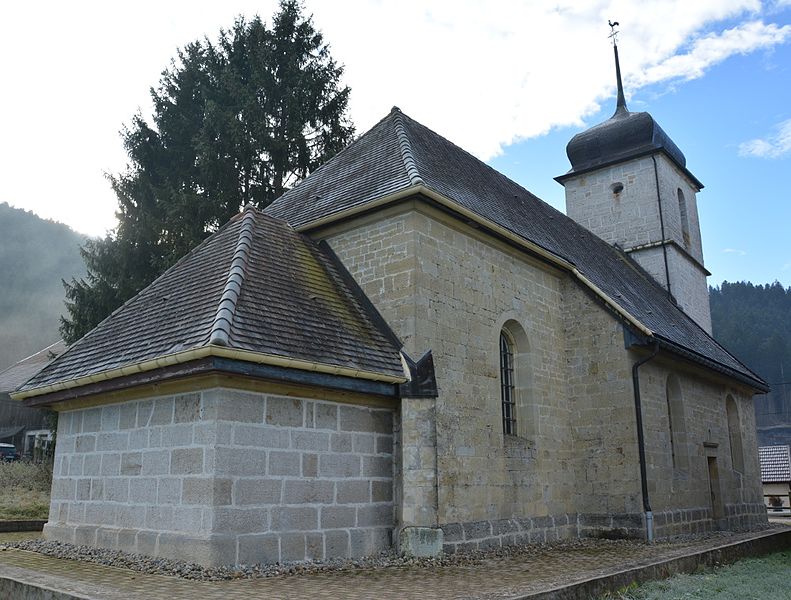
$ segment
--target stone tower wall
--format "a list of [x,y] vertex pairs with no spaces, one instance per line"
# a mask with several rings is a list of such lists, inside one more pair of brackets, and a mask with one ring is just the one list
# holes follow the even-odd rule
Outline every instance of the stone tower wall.
[[[711,328],[706,272],[704,266],[696,197],[697,189],[685,174],[662,153],[654,155],[657,164],[655,174],[652,156],[644,156],[564,180],[567,215],[609,243],[619,245],[664,287],[668,287],[662,247],[662,223],[667,256],[671,292],[683,310],[710,334]],[[683,195],[688,226],[685,234],[679,200],[679,189]],[[662,205],[661,221],[657,199],[657,177]],[[618,183],[624,187],[616,194]]]

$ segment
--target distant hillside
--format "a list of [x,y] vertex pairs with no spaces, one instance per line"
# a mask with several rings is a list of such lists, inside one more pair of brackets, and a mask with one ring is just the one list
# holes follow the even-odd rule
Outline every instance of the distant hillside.
[[759,441],[762,445],[791,443],[791,383],[791,352],[791,288],[785,288],[778,283],[757,286],[747,282],[730,283],[724,282],[720,287],[710,288],[710,298],[714,337],[748,366],[764,378],[772,387],[772,392],[766,396],[757,396],[755,401],[756,419],[759,432]]
[[58,340],[59,317],[64,310],[64,291],[60,280],[84,276],[85,268],[78,248],[86,238],[63,224],[42,219],[31,212],[11,207],[4,202],[0,206],[0,370]]

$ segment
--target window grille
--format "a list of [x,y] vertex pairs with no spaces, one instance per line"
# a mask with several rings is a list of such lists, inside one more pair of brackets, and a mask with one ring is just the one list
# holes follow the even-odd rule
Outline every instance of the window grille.
[[501,395],[503,419],[503,430],[505,434],[516,435],[515,400],[514,369],[514,360],[513,347],[511,342],[505,333],[501,331],[500,338],[500,367]]

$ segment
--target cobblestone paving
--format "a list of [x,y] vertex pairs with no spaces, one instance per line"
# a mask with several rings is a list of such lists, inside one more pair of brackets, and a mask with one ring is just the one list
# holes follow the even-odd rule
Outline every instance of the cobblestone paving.
[[592,541],[581,544],[546,546],[528,555],[488,558],[478,564],[430,569],[411,567],[324,573],[261,579],[214,582],[199,582],[49,557],[30,552],[10,549],[0,551],[0,576],[10,577],[102,600],[151,600],[160,598],[170,600],[229,600],[257,598],[278,599],[314,598],[363,599],[381,600],[418,598],[427,600],[474,599],[498,600],[540,591],[661,560],[668,559],[763,535],[767,532],[712,537],[651,545],[633,542]]

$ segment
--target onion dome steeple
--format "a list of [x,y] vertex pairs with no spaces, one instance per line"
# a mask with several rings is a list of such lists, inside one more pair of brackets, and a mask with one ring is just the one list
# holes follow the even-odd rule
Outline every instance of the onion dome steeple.
[[648,112],[630,112],[627,107],[622,83],[617,44],[613,44],[617,85],[617,99],[615,113],[607,120],[574,136],[568,144],[566,151],[572,167],[568,173],[557,178],[561,182],[568,177],[656,152],[661,150],[697,183],[699,183],[686,169],[686,159],[681,151]]

